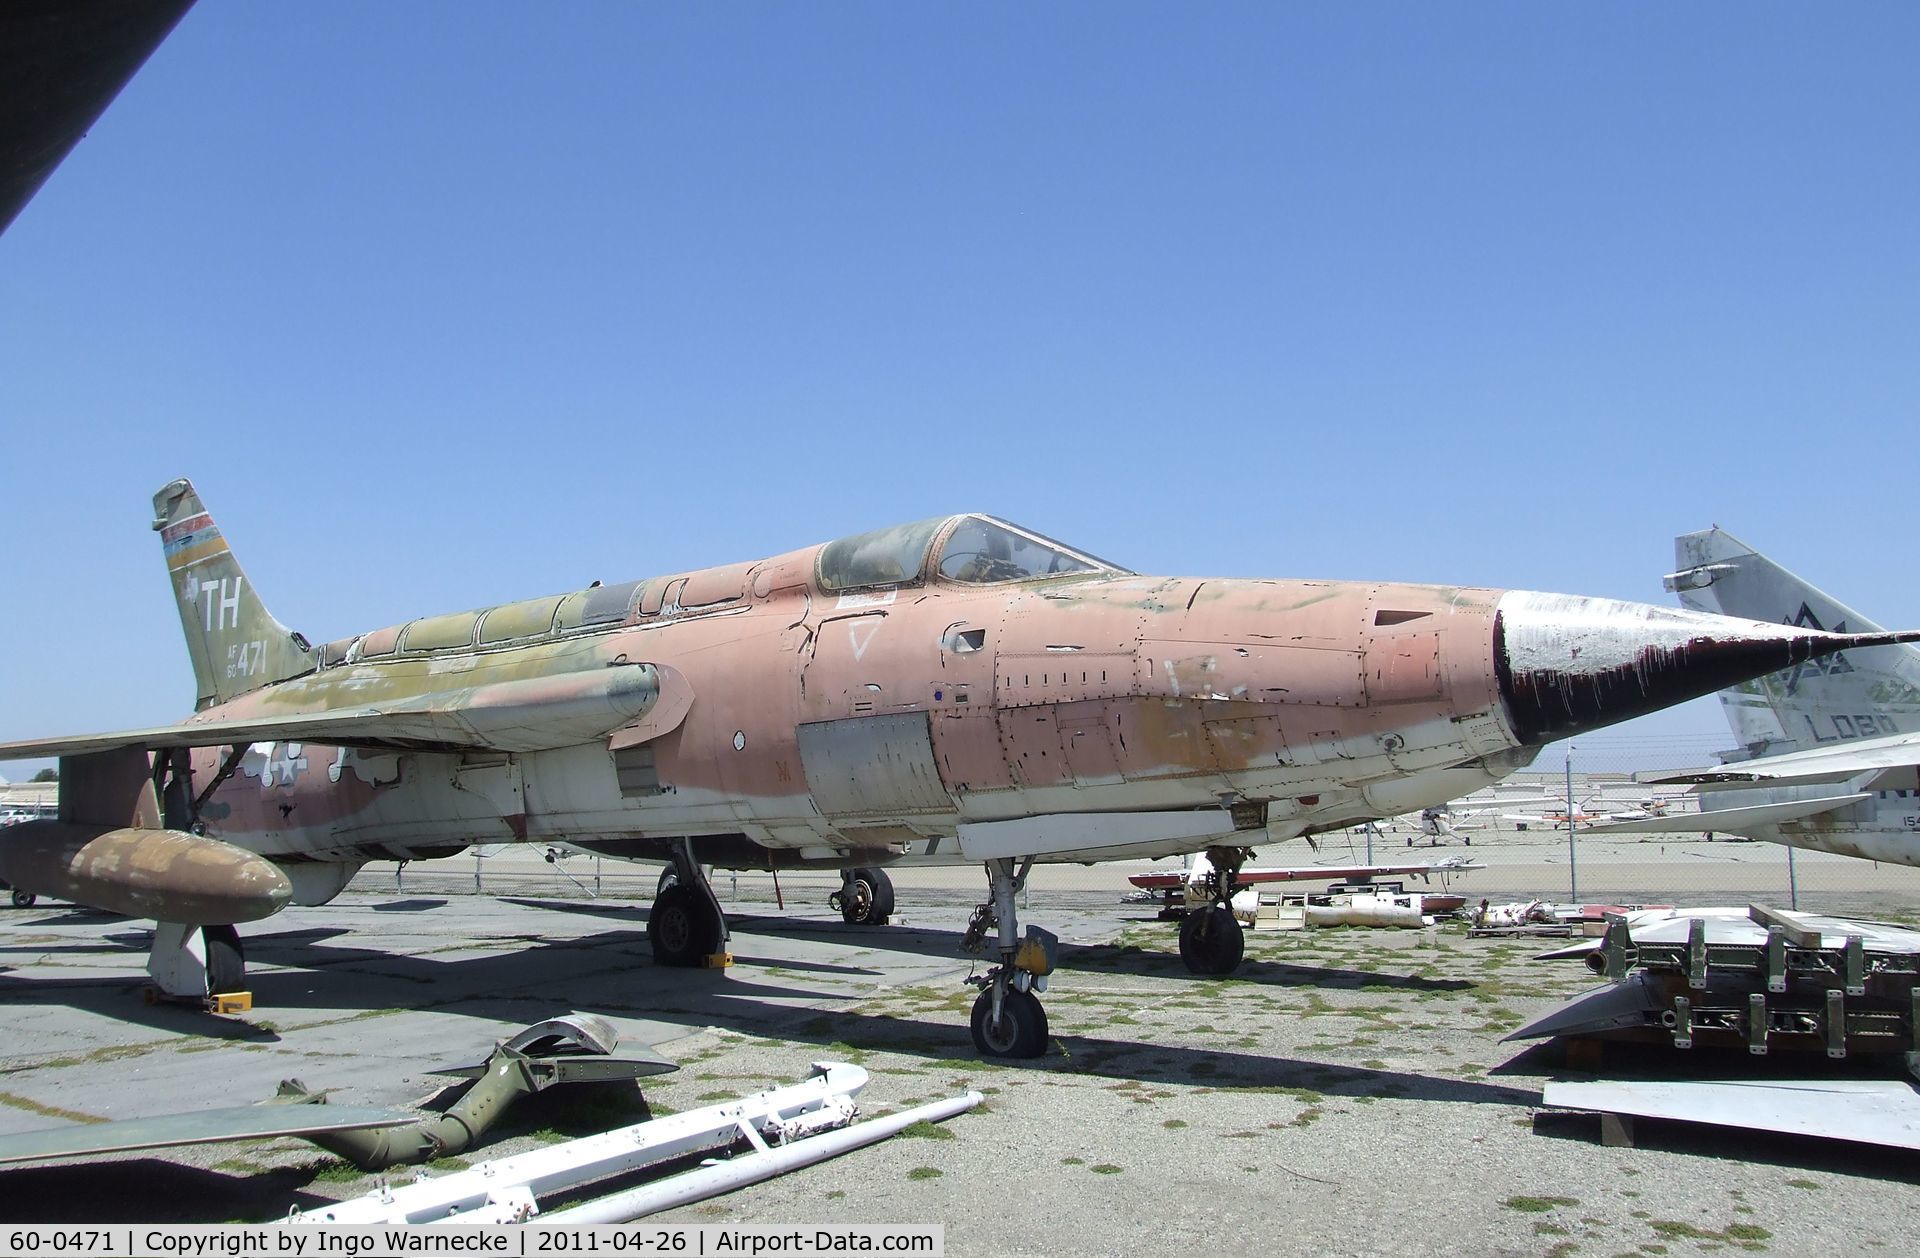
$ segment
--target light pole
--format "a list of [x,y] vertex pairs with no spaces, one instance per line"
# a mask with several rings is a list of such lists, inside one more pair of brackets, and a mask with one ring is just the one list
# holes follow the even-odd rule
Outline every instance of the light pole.
[[1574,744],[1568,743],[1565,766],[1566,810],[1568,828],[1570,899],[1576,905],[1579,901],[1577,886],[1577,869],[1575,843],[1576,820],[1572,779],[1572,764]]

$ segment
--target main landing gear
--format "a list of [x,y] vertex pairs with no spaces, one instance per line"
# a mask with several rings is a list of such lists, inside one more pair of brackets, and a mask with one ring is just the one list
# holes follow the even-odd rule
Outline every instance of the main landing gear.
[[161,922],[156,924],[147,970],[161,992],[172,998],[199,1001],[210,997],[246,991],[244,947],[233,925],[200,926]]
[[861,925],[885,925],[895,906],[894,888],[887,874],[879,868],[860,867],[842,870],[842,888],[829,896],[829,905],[840,912],[845,923]]
[[661,876],[658,893],[648,916],[647,932],[657,965],[692,967],[708,964],[709,959],[724,952],[729,935],[726,919],[704,871],[692,858],[690,843],[682,840],[675,850],[673,866]]
[[1219,975],[1231,973],[1239,966],[1244,954],[1244,932],[1231,908],[1231,902],[1238,888],[1238,874],[1245,861],[1252,853],[1249,848],[1209,848],[1206,855],[1211,868],[1206,880],[1206,906],[1189,910],[1182,921],[1179,942],[1182,960],[1190,971],[1197,974]]
[[1048,1043],[1048,1019],[1036,993],[1044,990],[1056,962],[1058,941],[1053,934],[1029,924],[1024,940],[1017,933],[1015,897],[1024,885],[1033,860],[1023,860],[1016,873],[1012,859],[1002,858],[985,861],[990,884],[989,901],[977,907],[961,941],[964,951],[982,952],[989,931],[995,931],[1000,961],[983,976],[967,978],[969,983],[983,988],[972,1008],[971,1031],[976,1048],[985,1056],[1023,1058],[1040,1056]]

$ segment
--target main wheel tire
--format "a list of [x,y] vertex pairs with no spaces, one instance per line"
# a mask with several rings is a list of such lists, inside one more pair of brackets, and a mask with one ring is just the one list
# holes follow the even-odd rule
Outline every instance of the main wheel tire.
[[850,871],[850,884],[838,896],[838,906],[845,922],[860,925],[884,925],[895,907],[895,892],[890,879],[884,871],[873,868],[857,868]]
[[661,871],[656,888],[656,896],[663,894],[670,888],[678,885],[679,877],[677,868],[670,863]]
[[676,883],[656,897],[648,918],[647,931],[657,964],[684,967],[696,966],[720,949],[725,927],[709,899],[700,888]]
[[1002,1002],[1000,1018],[996,1021],[991,1018],[992,994],[990,990],[982,992],[973,1005],[971,1020],[972,1037],[977,1050],[986,1057],[1029,1058],[1040,1056],[1045,1050],[1049,1036],[1048,1018],[1040,1001],[1030,992],[1008,989]]
[[1239,966],[1244,954],[1244,932],[1231,910],[1221,905],[1210,905],[1186,915],[1180,930],[1180,951],[1183,962],[1192,973],[1218,975],[1231,973]]
[[231,925],[215,925],[201,928],[205,952],[209,994],[219,995],[246,991],[244,948],[236,929]]
[[11,904],[17,908],[31,908],[37,903],[37,894],[19,889],[14,889],[11,893]]

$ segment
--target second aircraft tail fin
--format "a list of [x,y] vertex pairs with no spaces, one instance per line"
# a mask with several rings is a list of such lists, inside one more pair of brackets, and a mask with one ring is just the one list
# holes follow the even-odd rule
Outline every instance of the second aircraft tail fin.
[[[1850,650],[1802,664],[1719,693],[1729,724],[1749,755],[1761,755],[1920,729],[1920,651],[1909,645]],[[1839,632],[1872,632],[1882,628],[1717,527],[1675,538],[1676,571],[1664,580],[1687,609]]]

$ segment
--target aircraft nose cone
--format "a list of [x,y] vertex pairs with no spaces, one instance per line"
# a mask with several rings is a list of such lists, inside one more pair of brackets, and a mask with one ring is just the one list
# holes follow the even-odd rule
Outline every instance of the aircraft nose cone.
[[1616,600],[1509,590],[1497,605],[1494,628],[1495,671],[1510,725],[1522,745],[1541,745],[1648,713],[1844,649],[1920,641],[1920,632],[1842,634]]

